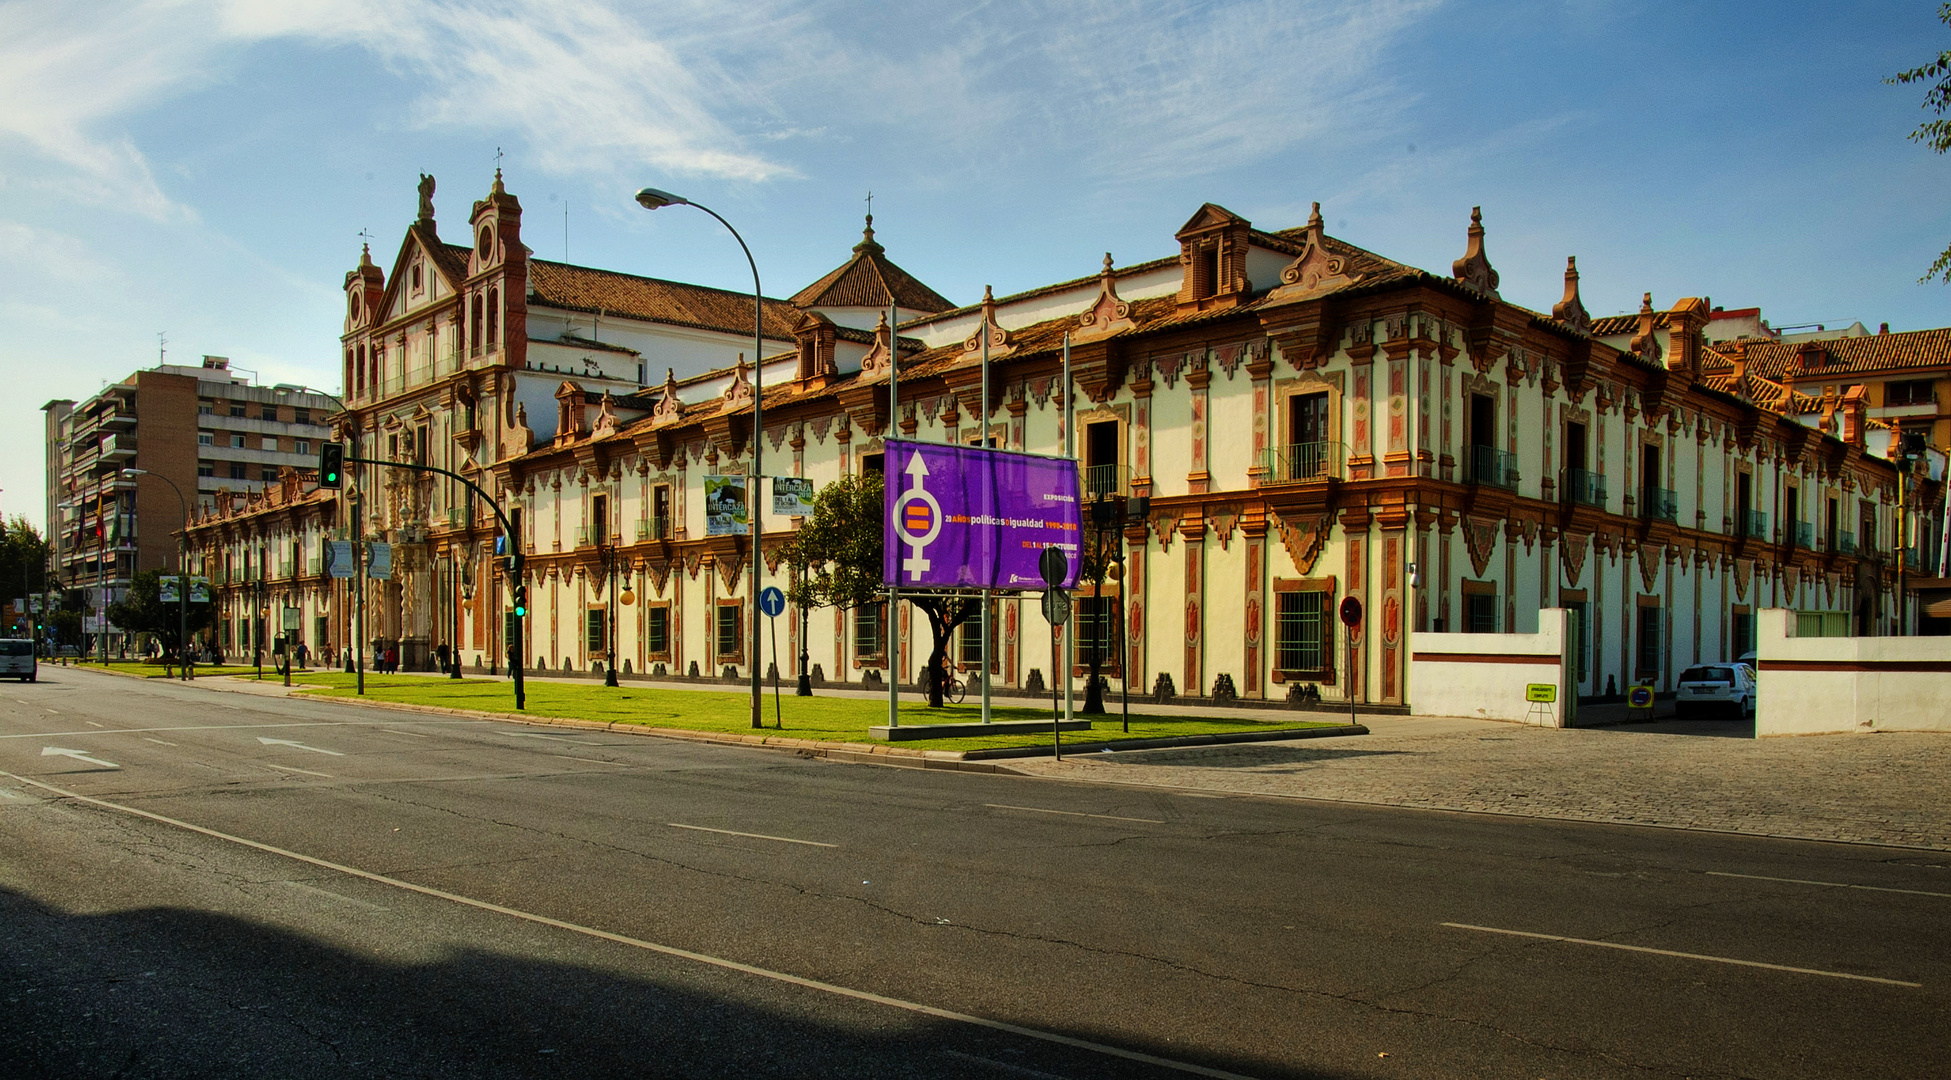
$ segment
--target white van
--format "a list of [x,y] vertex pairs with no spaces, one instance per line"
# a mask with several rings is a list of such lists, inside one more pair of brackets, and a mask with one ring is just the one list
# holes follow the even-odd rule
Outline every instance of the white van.
[[37,662],[34,643],[31,639],[0,639],[0,677],[15,677],[24,682],[37,682]]

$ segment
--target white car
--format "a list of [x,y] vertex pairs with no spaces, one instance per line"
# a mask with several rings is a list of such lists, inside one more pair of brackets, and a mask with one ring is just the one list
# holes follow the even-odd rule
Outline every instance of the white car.
[[1676,717],[1685,718],[1707,711],[1732,712],[1737,718],[1753,717],[1756,700],[1756,679],[1753,669],[1742,663],[1695,665],[1683,671],[1679,678],[1676,696]]
[[28,639],[0,639],[0,677],[15,677],[24,682],[37,682],[37,660],[33,641]]

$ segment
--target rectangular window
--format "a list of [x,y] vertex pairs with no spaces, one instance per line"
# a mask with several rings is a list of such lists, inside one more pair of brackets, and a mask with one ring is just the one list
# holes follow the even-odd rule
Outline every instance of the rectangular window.
[[645,651],[651,658],[667,658],[670,652],[669,639],[669,607],[661,605],[647,607],[645,613]]
[[1328,625],[1324,618],[1324,605],[1329,593],[1318,591],[1278,593],[1276,597],[1275,666],[1282,671],[1296,674],[1324,670],[1327,666],[1327,658],[1331,642],[1327,639]]
[[279,448],[279,440],[274,436],[266,436],[261,438],[261,450],[272,452],[277,452]]
[[1749,611],[1741,608],[1737,608],[1732,611],[1730,619],[1730,643],[1731,659],[1738,659],[1756,650],[1756,625],[1755,616]]
[[1657,680],[1661,671],[1663,635],[1662,629],[1662,608],[1653,604],[1644,604],[1638,608],[1637,649],[1635,675],[1639,678]]
[[608,528],[608,495],[592,495],[591,502],[589,529],[590,543],[600,545],[607,545],[610,539]]
[[882,607],[877,605],[854,609],[854,652],[858,660],[879,660],[885,657],[885,644],[882,632]]
[[1574,635],[1573,650],[1575,657],[1576,674],[1575,683],[1583,684],[1589,676],[1589,658],[1591,654],[1590,637],[1590,614],[1588,601],[1582,600],[1561,600],[1561,606],[1567,608],[1570,616],[1568,629]]
[[239,462],[232,462],[229,466],[229,478],[235,480],[242,480],[246,479],[248,474],[246,464]]
[[885,467],[885,455],[881,453],[874,453],[861,455],[861,471],[863,475],[872,474],[884,475]]
[[1465,622],[1463,632],[1477,634],[1494,634],[1498,632],[1499,621],[1497,595],[1493,584],[1487,590],[1465,593]]
[[260,481],[267,483],[272,483],[277,481],[279,477],[278,470],[273,467],[265,467],[260,469]]
[[206,462],[199,462],[197,469],[197,474],[200,478],[205,477],[215,477],[216,471],[214,463]]
[[1102,496],[1116,494],[1122,490],[1120,439],[1119,424],[1115,421],[1101,421],[1087,424],[1084,429],[1084,494],[1087,499],[1094,500]]
[[742,659],[742,602],[734,601],[719,604],[716,609],[715,641],[717,658],[720,662],[739,663]]
[[309,408],[294,408],[293,423],[297,424],[310,425],[312,422]]
[[[959,661],[963,666],[980,668],[982,659],[981,611],[977,610],[959,629],[960,642]],[[992,604],[991,613],[991,655],[992,663],[998,659],[999,651],[996,646],[996,628],[997,614]]]
[[1117,666],[1114,636],[1114,596],[1091,597],[1078,595],[1073,610],[1075,655],[1073,663],[1079,668],[1088,669],[1094,656],[1099,659],[1101,673],[1115,673]]
[[1932,380],[1919,380],[1893,381],[1885,384],[1884,405],[1889,407],[1933,404]]
[[294,441],[293,453],[305,455],[312,453],[312,444],[310,440],[299,439]]
[[201,446],[213,446],[215,438],[214,433],[209,431],[199,431],[197,435],[197,443]]
[[672,509],[671,486],[659,484],[652,487],[650,534],[652,538],[665,539],[672,535],[671,517]]
[[213,415],[215,410],[213,402],[200,401],[198,407],[198,415]]
[[607,652],[607,611],[602,608],[593,608],[586,611],[586,653],[593,658]]
[[245,404],[241,402],[234,402],[229,404],[228,411],[228,415],[233,417],[242,418],[247,415],[247,408]]
[[277,422],[279,418],[279,414],[277,406],[273,404],[267,404],[262,407],[261,416],[262,420],[270,422]]
[[247,444],[246,436],[239,434],[231,434],[229,444],[231,448],[238,449],[245,449]]

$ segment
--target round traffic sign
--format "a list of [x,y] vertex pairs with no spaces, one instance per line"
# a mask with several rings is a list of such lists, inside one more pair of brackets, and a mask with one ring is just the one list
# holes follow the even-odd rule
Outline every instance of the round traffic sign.
[[1629,689],[1629,706],[1635,708],[1652,708],[1654,697],[1653,691],[1650,687],[1642,686],[1636,686]]
[[759,602],[762,613],[769,617],[775,617],[783,613],[786,607],[786,600],[784,594],[778,587],[768,586],[761,590]]
[[1039,571],[1045,584],[1055,587],[1062,585],[1068,571],[1068,560],[1061,549],[1054,546],[1045,546],[1039,558]]
[[1363,605],[1358,597],[1349,596],[1342,601],[1339,607],[1339,618],[1343,624],[1352,627],[1360,624],[1363,618]]

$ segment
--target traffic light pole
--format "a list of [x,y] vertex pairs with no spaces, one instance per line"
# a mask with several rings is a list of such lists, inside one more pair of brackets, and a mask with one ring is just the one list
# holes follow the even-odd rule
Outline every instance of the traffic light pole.
[[[523,583],[524,557],[510,520],[494,498],[472,481],[454,472],[432,466],[347,455],[344,460],[348,462],[396,468],[446,476],[464,485],[479,496],[494,513],[506,538],[509,555],[508,573],[511,596],[519,590],[526,591]],[[525,710],[525,691],[523,678],[522,649],[523,642],[522,623],[519,617],[509,624],[509,667],[517,710]]]

